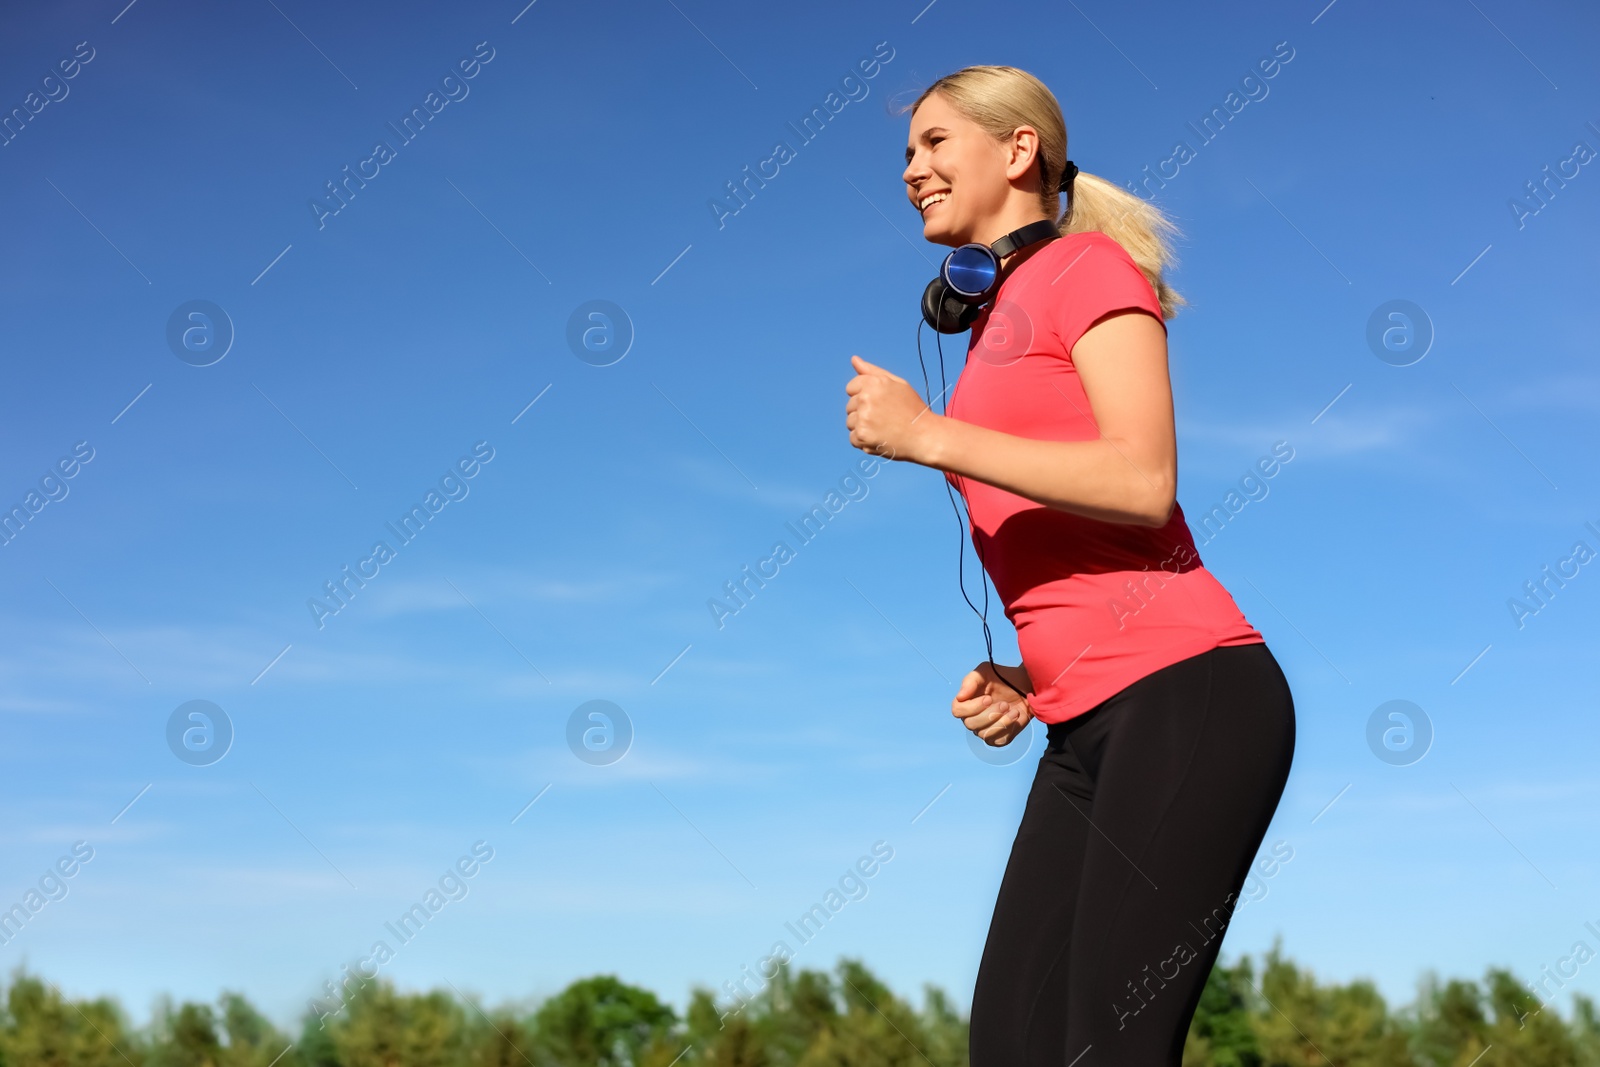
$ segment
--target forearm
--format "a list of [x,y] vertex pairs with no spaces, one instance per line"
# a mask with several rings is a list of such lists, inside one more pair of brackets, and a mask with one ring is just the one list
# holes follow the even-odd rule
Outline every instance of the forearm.
[[926,430],[926,441],[920,463],[991,485],[1046,506],[1102,521],[1157,527],[1164,525],[1171,514],[1175,490],[1175,474],[1154,462],[1135,463],[1126,443],[1116,443],[1103,436],[1084,441],[1046,441],[1020,437],[929,412],[934,421]]

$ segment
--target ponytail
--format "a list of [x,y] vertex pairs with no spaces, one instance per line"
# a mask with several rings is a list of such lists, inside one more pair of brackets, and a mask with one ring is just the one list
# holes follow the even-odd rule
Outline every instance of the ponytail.
[[1062,235],[1088,231],[1102,231],[1123,247],[1156,291],[1164,319],[1171,319],[1187,301],[1164,280],[1164,271],[1176,262],[1167,239],[1181,232],[1155,205],[1109,181],[1081,171],[1071,181],[1071,207],[1057,225]]

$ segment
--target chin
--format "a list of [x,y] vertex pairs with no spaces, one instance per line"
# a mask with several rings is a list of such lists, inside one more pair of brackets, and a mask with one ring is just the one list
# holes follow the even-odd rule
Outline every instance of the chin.
[[926,241],[955,247],[965,242],[959,239],[957,235],[953,234],[949,226],[942,220],[937,221],[929,220],[924,225],[923,236]]

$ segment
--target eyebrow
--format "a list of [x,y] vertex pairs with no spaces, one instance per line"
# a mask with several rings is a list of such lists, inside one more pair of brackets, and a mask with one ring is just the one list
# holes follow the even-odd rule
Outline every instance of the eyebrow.
[[[938,133],[948,133],[949,131],[944,127],[932,126],[923,131],[921,138],[923,142],[927,141],[931,135]],[[913,147],[908,146],[906,150],[906,161],[909,163],[914,153]]]

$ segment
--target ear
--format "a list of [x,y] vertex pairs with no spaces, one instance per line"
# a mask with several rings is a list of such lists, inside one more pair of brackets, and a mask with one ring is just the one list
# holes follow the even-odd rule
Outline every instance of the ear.
[[1030,125],[1021,125],[1012,131],[1006,174],[1008,180],[1016,180],[1026,174],[1030,168],[1037,168],[1041,149],[1041,143],[1037,130]]

